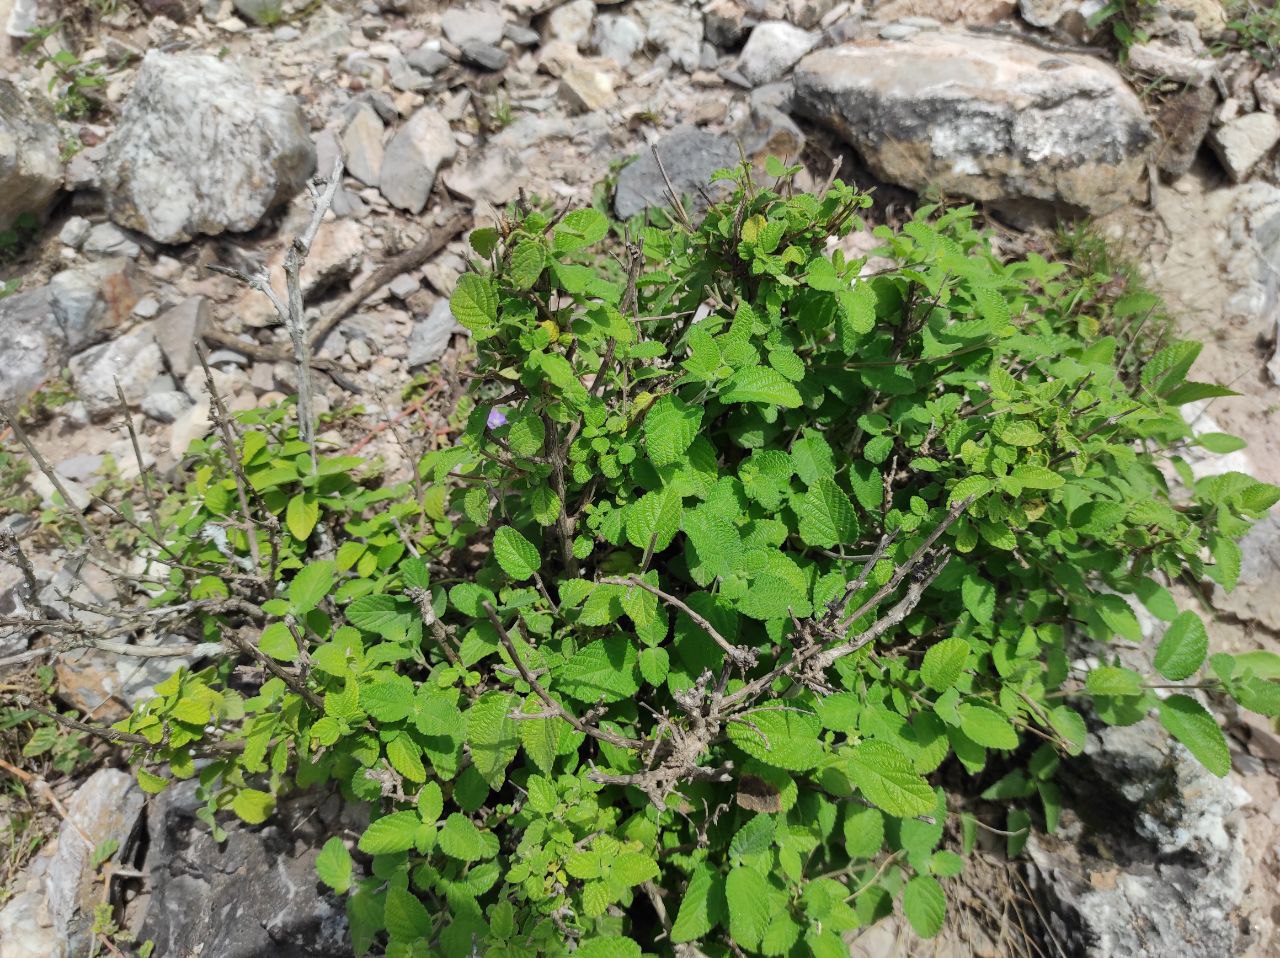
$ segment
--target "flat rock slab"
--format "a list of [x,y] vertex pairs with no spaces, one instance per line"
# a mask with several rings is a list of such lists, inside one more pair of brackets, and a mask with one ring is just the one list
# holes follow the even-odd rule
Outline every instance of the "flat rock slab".
[[215,842],[209,826],[195,817],[202,803],[195,798],[195,781],[175,785],[158,796],[147,817],[150,845],[144,866],[150,896],[141,919],[140,940],[155,940],[155,955],[266,956],[273,958],[350,958],[353,952],[348,936],[344,904],[319,883],[315,873],[315,858],[326,837],[342,830],[336,801],[317,810],[314,815],[294,814],[292,808],[282,808],[266,826],[252,828],[237,821],[225,821],[226,841]]
[[60,947],[55,958],[68,958],[89,953],[92,941],[93,911],[101,899],[102,889],[92,861],[94,850],[105,842],[114,840],[124,849],[139,826],[145,799],[132,774],[108,768],[97,771],[84,782],[67,804],[66,816],[59,834],[57,847],[46,874],[47,907]]
[[880,179],[920,191],[928,187],[996,204],[1041,204],[1099,213],[1128,201],[1145,170],[1155,137],[1139,100],[1113,68],[1094,58],[1049,52],[1024,42],[953,31],[934,31],[900,41],[865,40],[811,53],[797,64],[795,109],[841,133]]

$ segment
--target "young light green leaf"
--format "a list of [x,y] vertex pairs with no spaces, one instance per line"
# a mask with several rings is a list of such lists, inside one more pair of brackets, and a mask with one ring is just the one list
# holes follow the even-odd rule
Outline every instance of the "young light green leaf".
[[916,934],[923,938],[932,938],[941,930],[946,912],[946,896],[939,882],[930,875],[917,875],[908,882],[903,892],[903,911]]
[[350,888],[352,875],[352,859],[342,839],[336,835],[329,838],[317,856],[315,865],[317,876],[337,894],[343,894]]
[[286,510],[286,526],[291,535],[298,540],[307,540],[318,522],[320,510],[319,503],[315,496],[309,493],[301,493],[294,496],[289,500]]
[[287,662],[292,662],[297,659],[299,652],[295,639],[287,624],[281,621],[268,623],[260,635],[258,644],[260,651],[278,661]]
[[241,788],[236,792],[231,806],[236,815],[244,821],[250,824],[262,824],[275,808],[275,797],[271,794],[260,790],[249,788]]
[[359,840],[358,846],[361,851],[371,855],[389,854],[408,850],[414,846],[416,833],[422,822],[418,815],[411,811],[400,811],[382,817],[370,823]]

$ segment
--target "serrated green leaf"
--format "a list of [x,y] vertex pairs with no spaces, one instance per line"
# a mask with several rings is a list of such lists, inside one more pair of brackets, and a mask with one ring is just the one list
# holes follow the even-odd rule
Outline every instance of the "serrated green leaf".
[[787,408],[798,408],[803,400],[794,385],[774,369],[762,366],[748,366],[737,371],[726,381],[718,397],[725,403],[759,403]]
[[403,733],[387,743],[386,750],[388,759],[393,767],[398,773],[411,782],[421,783],[426,781],[426,771],[421,759],[421,752],[408,735]]
[[450,299],[450,307],[453,315],[461,325],[473,332],[480,332],[496,325],[498,300],[497,291],[492,279],[471,273],[460,276]]
[[317,856],[315,864],[317,876],[337,894],[345,894],[351,885],[352,871],[352,859],[342,839],[336,835],[328,839]]
[[984,476],[973,475],[962,480],[953,486],[948,497],[948,505],[953,505],[971,497],[979,499],[991,490],[992,486],[991,481]]
[[823,750],[820,740],[821,725],[815,715],[780,700],[762,704],[745,712],[729,723],[727,731],[729,739],[746,753],[772,767],[801,771],[815,767],[822,758]]
[[494,556],[500,567],[514,580],[523,581],[532,577],[541,567],[541,557],[536,547],[518,531],[509,526],[504,526],[495,531],[493,545]]
[[704,863],[696,864],[680,900],[679,908],[671,932],[671,940],[676,943],[696,941],[708,934],[719,922],[724,911],[724,881],[714,870]]
[[844,544],[851,544],[857,540],[859,529],[853,507],[847,496],[833,480],[824,478],[818,480],[797,504],[796,509],[799,519],[798,533],[806,545],[829,548]]
[[903,911],[916,934],[923,938],[932,938],[941,930],[946,912],[946,896],[939,882],[930,875],[917,875],[908,882],[903,892]]
[[936,796],[925,780],[915,772],[913,764],[901,751],[886,743],[875,741],[866,741],[853,748],[848,754],[850,778],[868,800],[888,814],[901,817],[929,814],[935,807]]
[[513,288],[523,290],[531,288],[537,281],[545,265],[546,250],[542,242],[535,240],[525,240],[518,243],[510,252],[507,273],[507,277]]
[[299,616],[304,615],[316,607],[328,594],[333,585],[337,567],[334,562],[326,560],[317,560],[309,563],[297,572],[289,586],[289,598],[294,614]]
[[493,857],[498,851],[498,841],[492,834],[481,832],[471,820],[459,813],[453,813],[446,820],[438,835],[437,841],[441,851],[450,857],[467,862],[473,862]]
[[1231,769],[1230,752],[1224,735],[1211,714],[1193,698],[1182,694],[1173,694],[1158,703],[1158,712],[1161,723],[1170,734],[1187,748],[1206,769],[1218,777],[1225,777]]
[[509,717],[518,700],[510,693],[496,691],[485,694],[475,701],[467,712],[466,739],[476,769],[493,790],[503,785],[507,767],[516,754],[520,743],[515,721]]
[[508,428],[507,442],[513,452],[521,456],[528,457],[538,455],[542,450],[545,440],[545,424],[538,415],[526,415],[514,419]]
[[1142,694],[1141,679],[1138,673],[1126,668],[1111,666],[1100,666],[1090,671],[1086,677],[1085,690],[1093,695],[1120,696],[1134,696]]
[[575,958],[640,958],[642,952],[639,944],[627,937],[616,935],[596,935],[582,941],[574,953]]
[[1050,469],[1041,466],[1028,464],[1015,467],[1011,474],[1012,478],[1022,485],[1025,489],[1044,490],[1051,490],[1061,487],[1065,481],[1062,476]]
[[1163,676],[1171,681],[1181,681],[1196,673],[1204,662],[1208,651],[1208,637],[1203,621],[1194,612],[1184,611],[1177,616],[1168,628],[1157,649],[1154,659],[1154,666]]
[[358,846],[361,851],[371,855],[389,854],[408,850],[413,847],[418,828],[422,823],[418,815],[411,811],[400,811],[382,817],[370,823],[359,840]]
[[360,694],[360,701],[365,711],[381,722],[393,722],[402,720],[415,711],[414,691],[412,682],[404,676],[396,676],[389,679],[376,681],[362,687]]
[[945,691],[956,683],[968,660],[970,652],[969,644],[961,638],[951,637],[940,642],[929,648],[925,655],[920,668],[921,679],[929,687],[939,692]]
[[871,858],[878,854],[883,844],[885,836],[885,826],[883,814],[877,808],[856,807],[849,804],[844,824],[843,831],[846,852],[850,858]]
[[637,653],[631,642],[624,636],[616,636],[591,642],[568,660],[556,675],[556,688],[565,694],[588,703],[620,701],[633,695],[639,690]]
[[715,382],[718,372],[724,364],[719,347],[712,336],[699,326],[693,326],[687,337],[688,357],[680,364],[690,375],[704,382]]
[[608,230],[608,219],[596,209],[587,208],[574,211],[566,215],[557,226],[554,233],[554,246],[558,252],[571,252],[593,244],[604,238]]
[[760,872],[745,866],[736,866],[729,872],[725,882],[725,894],[728,912],[730,933],[734,941],[743,948],[754,949],[758,947],[768,926],[770,915],[770,888],[766,879]]
[[682,497],[674,486],[668,486],[661,490],[647,493],[626,509],[626,535],[629,542],[636,548],[646,552],[652,548],[655,552],[667,549],[679,528]]
[[425,907],[415,896],[404,890],[392,887],[387,892],[384,913],[384,926],[394,941],[407,943],[430,938],[433,930],[431,918]]
[[984,747],[1007,750],[1016,749],[1019,743],[1018,735],[1009,720],[993,709],[983,706],[965,702],[959,706],[957,710],[960,717],[961,729],[972,741]]
[[645,440],[650,460],[660,468],[680,462],[697,435],[702,419],[702,409],[687,405],[676,396],[664,396],[655,402],[645,418],[644,427]]

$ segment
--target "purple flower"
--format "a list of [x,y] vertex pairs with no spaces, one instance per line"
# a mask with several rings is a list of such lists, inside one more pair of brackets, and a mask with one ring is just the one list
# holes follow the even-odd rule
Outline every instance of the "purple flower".
[[487,428],[492,430],[500,427],[506,425],[508,421],[501,409],[497,407],[493,407],[490,411],[487,418]]

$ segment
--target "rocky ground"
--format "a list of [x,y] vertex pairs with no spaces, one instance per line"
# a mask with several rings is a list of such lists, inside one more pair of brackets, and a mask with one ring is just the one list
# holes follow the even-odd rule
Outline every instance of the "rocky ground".
[[[234,0],[0,0],[0,19],[13,37],[0,58],[0,230],[0,402],[26,408],[33,439],[80,508],[94,510],[88,494],[135,483],[141,470],[171,477],[188,443],[211,430],[210,396],[193,347],[204,338],[218,391],[235,411],[273,403],[297,387],[286,336],[267,298],[226,272],[276,271],[310,211],[304,184],[342,158],[346,173],[302,277],[312,326],[322,328],[319,409],[340,414],[325,439],[405,464],[386,422],[406,422],[447,442],[447,412],[431,401],[467,352],[446,300],[466,261],[465,231],[520,195],[552,207],[601,201],[624,219],[663,202],[664,180],[648,149],[654,143],[676,188],[697,200],[713,169],[774,154],[798,158],[818,183],[839,159],[844,176],[877,188],[877,216],[892,216],[917,195],[981,202],[1010,249],[1063,217],[1090,216],[1166,300],[1179,333],[1207,342],[1197,377],[1226,383],[1242,395],[1194,410],[1198,429],[1238,433],[1250,446],[1198,469],[1238,468],[1280,482],[1280,160],[1280,74],[1240,49],[1219,0],[1152,0],[1141,41],[1119,62],[1109,25],[1089,26],[1101,0],[504,0],[497,2]],[[1233,776],[1220,783],[1149,727],[1101,731],[1065,780],[1074,798],[1058,837],[1033,839],[1027,866],[990,859],[941,938],[924,946],[890,920],[852,943],[855,954],[1275,955],[1280,952],[1280,736],[1258,718],[1222,714],[1236,749]],[[130,777],[98,759],[92,775],[23,783],[57,837],[28,863],[19,801],[0,798],[11,869],[0,873],[0,958],[86,954],[94,905],[104,898],[87,845],[118,840],[127,866],[110,891],[131,931],[157,942],[157,955],[343,955],[341,906],[318,893],[310,876],[316,842],[344,812],[324,805],[215,844],[182,791],[145,801]],[[1226,649],[1280,648],[1280,516],[1247,538],[1239,590],[1203,597],[1217,612],[1216,640]],[[57,662],[58,700],[107,721],[173,669],[173,660],[122,661],[94,651]],[[32,509],[52,501],[50,482],[0,457],[0,527],[30,536]],[[75,580],[60,553],[35,556],[45,604],[113,590],[113,582]],[[42,654],[35,636],[0,629],[0,693],[18,688]],[[121,429],[116,380],[140,430],[141,465]],[[0,564],[0,611],[21,602],[19,570]],[[29,52],[20,38],[57,19],[63,24]],[[402,398],[416,376],[428,400]]]

